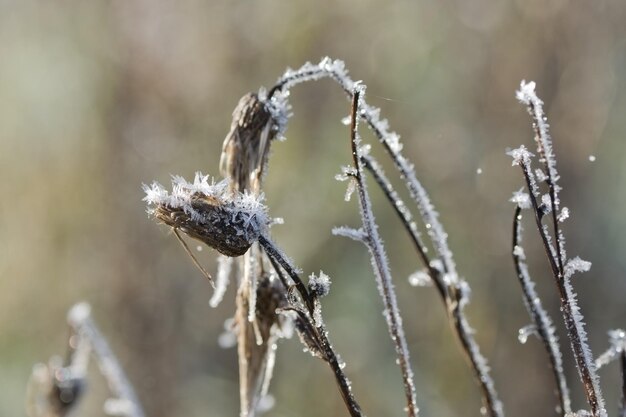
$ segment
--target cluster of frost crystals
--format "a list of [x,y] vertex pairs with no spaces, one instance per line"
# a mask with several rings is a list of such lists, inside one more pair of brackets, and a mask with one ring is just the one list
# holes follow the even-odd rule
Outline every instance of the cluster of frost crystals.
[[569,279],[571,276],[577,272],[586,272],[590,270],[592,264],[588,261],[586,261],[577,256],[577,257],[569,260],[564,267],[564,275],[565,279]]
[[512,166],[529,165],[532,157],[534,156],[523,144],[519,148],[513,149],[506,152],[507,155],[511,156],[513,160],[512,162]]
[[352,195],[356,189],[356,182],[355,178],[356,174],[356,170],[352,167],[346,166],[341,167],[341,173],[336,175],[335,178],[338,181],[345,182],[347,180],[348,184],[344,198],[346,202],[350,201]]
[[299,68],[295,70],[288,68],[278,80],[276,85],[281,85],[285,91],[296,85],[305,82],[318,80],[324,78],[329,77],[346,82],[344,89],[351,91],[354,87],[353,82],[349,80],[348,73],[345,67],[345,63],[340,60],[334,60],[328,57],[324,57],[318,64],[314,64],[307,62]]
[[267,98],[267,92],[265,88],[261,88],[258,93],[259,100],[264,103],[266,109],[271,115],[273,126],[272,126],[275,131],[275,137],[280,141],[285,139],[284,134],[287,128],[288,119],[292,116],[292,107],[288,100],[289,96],[289,90],[280,91],[276,91],[271,98]]
[[408,280],[410,285],[416,287],[421,287],[432,286],[433,284],[432,280],[429,274],[426,270],[419,270],[409,275]]
[[570,214],[569,210],[567,207],[563,207],[561,210],[561,211],[557,218],[559,222],[563,222],[567,219],[569,218]]
[[552,142],[549,133],[549,126],[543,110],[543,102],[536,94],[535,90],[536,86],[535,82],[527,82],[523,80],[520,85],[520,89],[516,93],[516,98],[523,104],[527,106],[527,110],[534,120],[535,127],[538,132],[536,139],[539,150],[545,160],[548,170],[547,175],[552,181],[555,186],[559,176],[556,167],[556,161],[552,146]]
[[261,228],[265,227],[269,222],[263,202],[263,194],[257,195],[250,193],[236,193],[229,190],[229,181],[226,179],[216,183],[212,179],[209,183],[209,177],[197,171],[193,183],[187,182],[182,176],[172,175],[172,191],[168,192],[160,183],[154,182],[149,186],[144,184],[143,189],[146,195],[143,199],[148,205],[147,213],[153,214],[157,206],[163,206],[173,209],[182,209],[193,221],[204,224],[207,220],[203,214],[195,210],[192,206],[192,198],[198,195],[211,199],[216,200],[240,214],[246,219],[246,226],[253,221]]
[[541,196],[542,208],[544,214],[549,214],[552,210],[552,204],[551,200],[550,195],[546,193]]
[[622,354],[626,353],[626,331],[619,329],[608,331],[610,346],[607,351],[602,354],[596,359],[595,364],[598,369],[606,365],[615,360]]
[[308,290],[316,297],[324,297],[329,293],[330,289],[331,281],[329,276],[322,271],[320,271],[319,275],[311,274],[309,277],[308,286]]
[[209,305],[214,308],[218,306],[222,300],[227,289],[230,279],[231,270],[233,262],[233,258],[223,255],[219,255],[217,259],[218,269],[216,278],[215,283],[215,290],[210,300],[209,301]]
[[520,343],[525,344],[527,341],[529,336],[534,335],[538,335],[537,329],[536,325],[531,324],[523,327],[519,329],[518,334],[518,339]]
[[604,400],[601,394],[595,363],[589,346],[587,333],[585,328],[584,317],[583,317],[577,302],[577,295],[574,291],[569,279],[564,279],[564,286],[569,305],[571,310],[574,323],[573,323],[577,331],[582,349],[583,359],[587,366],[593,387],[596,394],[598,408],[600,412],[600,417],[607,417]]
[[569,412],[565,414],[565,417],[593,417],[593,415],[590,411],[586,410],[578,410],[580,411],[573,412]]
[[509,201],[515,204],[522,209],[530,209],[532,205],[531,206],[531,202],[529,194],[523,191],[523,189],[514,192],[512,197]]
[[362,228],[356,229],[351,227],[345,226],[341,226],[332,228],[332,234],[335,236],[341,236],[346,237],[359,242],[366,243],[368,238],[367,234],[363,230]]

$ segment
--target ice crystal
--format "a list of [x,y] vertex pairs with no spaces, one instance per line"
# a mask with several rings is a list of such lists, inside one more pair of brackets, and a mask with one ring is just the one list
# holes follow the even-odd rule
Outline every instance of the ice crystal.
[[417,287],[421,287],[432,286],[433,282],[429,274],[426,270],[418,270],[410,275],[408,278],[410,285]]
[[316,297],[322,297],[326,296],[329,292],[331,283],[330,277],[322,271],[320,271],[319,275],[312,274],[309,276],[308,287],[309,291]]
[[532,324],[523,327],[519,329],[518,334],[518,339],[520,343],[525,344],[526,343],[529,336],[533,335],[537,335],[537,329],[536,325]]
[[217,259],[218,266],[218,270],[215,283],[215,289],[213,294],[209,302],[209,305],[214,308],[218,306],[222,300],[224,295],[226,291],[230,280],[230,276],[233,260],[233,258],[224,255],[220,255]]
[[519,190],[514,192],[512,198],[509,200],[518,206],[522,209],[530,209],[532,205],[531,206],[531,202],[529,194],[523,191],[523,188]]
[[524,164],[529,164],[531,159],[534,155],[523,145],[518,148],[507,151],[507,155],[511,156],[513,160],[512,162],[512,166],[518,166]]
[[564,267],[564,277],[568,280],[575,272],[586,272],[590,270],[592,264],[588,261],[582,260],[579,256],[569,260]]
[[606,365],[615,360],[622,354],[626,353],[626,331],[619,329],[608,331],[610,345],[607,351],[602,354],[596,359],[595,364],[598,369]]

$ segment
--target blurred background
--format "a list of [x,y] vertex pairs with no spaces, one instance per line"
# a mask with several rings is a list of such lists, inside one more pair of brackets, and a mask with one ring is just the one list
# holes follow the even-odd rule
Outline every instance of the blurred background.
[[[626,326],[626,256],[626,164],[626,4],[622,1],[459,0],[282,2],[277,0],[151,1],[0,1],[0,337],[0,416],[24,416],[25,388],[32,366],[66,350],[65,313],[72,304],[83,299],[93,304],[93,314],[127,371],[149,416],[235,416],[238,412],[238,379],[235,349],[221,349],[216,341],[225,321],[234,314],[234,285],[216,310],[207,305],[213,291],[168,230],[147,217],[140,184],[157,180],[168,186],[171,173],[191,178],[197,169],[217,177],[222,139],[229,129],[232,111],[242,94],[271,86],[286,67],[294,68],[327,55],[345,60],[353,78],[367,83],[368,102],[379,107],[403,139],[404,149],[440,212],[460,271],[474,289],[468,312],[509,416],[554,415],[553,384],[541,344],[533,337],[523,346],[517,340],[518,329],[528,323],[510,256],[512,192],[522,187],[522,177],[505,154],[506,148],[533,145],[529,117],[513,96],[522,79],[536,81],[551,124],[564,191],[561,198],[573,215],[564,225],[570,256],[580,255],[594,264],[591,272],[574,278],[596,356],[608,347],[607,330]],[[321,270],[332,276],[333,288],[323,304],[331,339],[345,361],[358,399],[369,416],[402,416],[404,403],[401,381],[365,248],[353,241],[330,236],[333,225],[359,225],[356,201],[343,202],[345,185],[332,179],[341,165],[350,163],[348,131],[340,122],[350,105],[335,84],[327,80],[297,87],[292,94],[293,114],[284,142],[274,144],[265,190],[271,215],[285,218],[286,225],[272,228],[275,239],[307,274]],[[405,278],[421,266],[392,211],[374,188],[370,189],[395,278],[416,377],[418,400],[424,416],[479,415],[480,395],[445,318],[444,309],[433,288],[411,288]],[[272,389],[276,404],[267,416],[347,416],[327,364],[304,353],[298,339],[280,342]],[[539,291],[563,334],[555,288],[532,224],[527,221],[526,250]],[[91,367],[90,389],[77,414],[99,416],[108,393],[95,365]],[[609,410],[614,415],[619,397],[618,370],[613,365],[600,372]],[[576,410],[586,406],[567,344],[562,345]],[[214,271],[215,253],[207,249],[197,256]]]

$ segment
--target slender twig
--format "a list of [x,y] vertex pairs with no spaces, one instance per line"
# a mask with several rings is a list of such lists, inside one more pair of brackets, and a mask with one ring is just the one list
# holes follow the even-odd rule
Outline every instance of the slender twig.
[[539,336],[549,357],[550,366],[552,370],[557,388],[557,395],[560,406],[560,412],[568,413],[571,412],[571,401],[569,395],[569,391],[563,369],[562,356],[552,321],[542,305],[541,301],[534,288],[534,284],[530,277],[526,263],[524,261],[525,256],[521,245],[522,237],[522,228],[521,224],[522,216],[521,212],[522,208],[518,205],[515,210],[513,225],[512,254],[517,275],[521,286],[524,299],[524,303],[533,321]]
[[202,266],[193,253],[190,249],[188,245],[180,235],[177,228],[173,228],[173,231],[177,239],[181,244],[186,252],[190,257],[195,265],[209,281],[213,288],[215,288],[214,282],[209,272]]
[[282,253],[277,248],[267,236],[261,234],[259,237],[259,243],[269,257],[274,259],[287,273],[294,283],[298,291],[302,297],[310,313],[313,314],[314,310],[313,298],[310,296],[306,286],[300,278],[296,269]]
[[[388,121],[380,118],[380,110],[369,105],[362,99],[358,116],[364,120],[388,153],[400,175],[404,180],[411,197],[417,206],[438,257],[442,263],[443,271],[433,271],[429,263],[425,264],[432,276],[445,275],[447,281],[453,282],[457,287],[454,293],[460,297],[462,292],[459,287],[468,285],[459,279],[451,252],[447,243],[447,234],[438,219],[438,214],[434,211],[428,195],[417,178],[412,165],[401,153],[402,146],[396,133],[389,130]],[[448,309],[463,348],[471,364],[483,394],[483,402],[488,414],[492,417],[503,417],[503,411],[485,359],[481,354],[471,334],[473,331],[462,314],[461,307],[468,301],[457,299]],[[324,58],[318,65],[307,63],[297,70],[288,70],[270,90],[267,97],[270,105],[275,101],[279,101],[275,97],[279,91],[285,91],[300,83],[317,80],[327,77],[337,82],[350,99],[353,99],[354,82],[348,75],[343,62]],[[425,249],[422,243],[413,242],[420,247],[418,251]],[[443,287],[438,285],[438,290],[441,294]],[[411,233],[410,222],[407,230]],[[438,280],[433,279],[436,285]]]
[[552,249],[549,241],[548,232],[542,222],[543,212],[540,208],[536,198],[537,188],[531,169],[530,154],[522,148],[523,157],[514,159],[514,164],[520,165],[525,178],[538,230],[544,245],[560,297],[561,309],[579,373],[591,411],[594,417],[602,417],[606,415],[605,405],[599,383],[595,365],[580,312],[576,302],[576,295],[565,272],[565,241],[559,226],[559,207],[560,203],[558,195],[560,188],[557,184],[559,177],[556,167],[556,159],[553,151],[547,123],[543,110],[543,103],[536,95],[534,82],[522,82],[520,89],[517,93],[518,100],[525,105],[533,121],[534,137],[540,157],[546,171],[546,182],[549,188],[549,192],[552,226],[556,243],[556,250]]
[[145,414],[132,386],[117,359],[110,348],[106,340],[90,316],[90,308],[88,304],[84,303],[74,305],[68,314],[68,322],[80,337],[88,340],[92,347],[98,362],[101,373],[107,381],[109,387],[115,397],[113,401],[109,400],[109,408],[114,408],[118,415],[129,417],[145,417]]
[[[270,259],[275,270],[279,276],[283,276],[280,271],[281,266],[293,281],[308,310],[307,314],[296,309],[307,329],[315,338],[316,345],[320,350],[324,358],[328,363],[332,370],[344,401],[349,412],[352,417],[360,417],[363,415],[360,407],[353,395],[350,382],[343,370],[343,366],[329,341],[325,327],[320,322],[313,326],[312,319],[315,313],[315,300],[305,286],[295,268],[283,253],[276,246],[269,237],[262,234],[259,237],[259,242]],[[286,281],[284,278],[280,280],[286,285]]]
[[361,104],[360,100],[363,92],[362,87],[357,87],[353,94],[351,118],[350,142],[359,198],[363,228],[366,235],[366,243],[372,257],[372,263],[375,269],[380,291],[385,307],[387,322],[391,338],[394,342],[398,359],[398,363],[401,368],[407,405],[407,412],[410,417],[417,416],[419,411],[417,406],[413,374],[410,365],[409,354],[398,305],[387,260],[372,212],[370,199],[366,188],[362,170],[362,163],[360,157],[362,152],[359,146],[360,139],[358,133],[358,116]]
[[365,167],[371,172],[374,178],[399,217],[404,228],[410,236],[419,255],[445,306],[453,329],[467,360],[480,387],[484,405],[495,414],[495,404],[497,400],[493,387],[488,384],[489,379],[484,367],[479,366],[485,360],[480,354],[476,343],[466,320],[462,320],[461,300],[454,296],[462,294],[445,282],[441,271],[434,267],[427,253],[427,249],[422,241],[414,224],[411,220],[410,213],[405,204],[394,190],[381,168],[371,155],[363,155],[361,158]]
[[535,182],[530,165],[530,157],[518,160],[529,191],[529,196],[536,224],[548,258],[559,294],[562,312],[571,346],[574,353],[576,364],[585,389],[585,393],[593,415],[596,417],[605,416],[604,401],[597,383],[598,378],[587,341],[585,332],[578,312],[574,313],[575,297],[572,287],[561,271],[556,255],[550,243],[550,239],[542,222],[543,212],[538,203],[536,196],[533,191]]
[[432,265],[431,260],[428,255],[428,250],[421,238],[415,224],[412,220],[410,212],[406,205],[401,199],[398,194],[394,189],[376,160],[370,155],[362,155],[361,158],[364,167],[370,172],[401,221],[404,228],[409,235],[422,262],[425,266],[441,297],[445,301],[448,297],[447,287],[440,272]]

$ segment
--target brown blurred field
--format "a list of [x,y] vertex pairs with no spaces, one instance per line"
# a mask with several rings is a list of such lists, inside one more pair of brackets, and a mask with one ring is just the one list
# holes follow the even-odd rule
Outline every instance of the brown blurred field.
[[[90,301],[95,316],[132,379],[149,416],[155,417],[237,416],[238,405],[236,352],[219,348],[217,338],[234,309],[233,287],[217,310],[207,305],[212,290],[165,227],[158,227],[146,216],[141,184],[157,180],[168,185],[170,173],[190,178],[197,169],[217,177],[221,143],[241,95],[272,84],[284,69],[328,56],[344,59],[353,77],[368,84],[368,102],[377,105],[402,137],[406,152],[440,212],[460,269],[474,290],[468,312],[509,416],[553,415],[553,385],[542,348],[534,338],[522,346],[517,339],[518,329],[528,323],[509,252],[513,206],[507,199],[523,182],[504,150],[533,142],[530,120],[513,95],[522,78],[536,81],[550,121],[564,189],[563,202],[573,214],[564,226],[570,254],[592,261],[592,271],[575,279],[595,354],[607,347],[606,330],[626,326],[626,164],[626,4],[623,0],[409,1],[157,1],[0,1],[0,416],[24,416],[25,386],[33,364],[65,351],[67,332],[64,313],[76,300]],[[333,287],[324,304],[330,336],[346,363],[358,399],[369,416],[403,416],[404,398],[366,250],[354,242],[330,236],[332,225],[358,225],[357,204],[343,202],[344,185],[333,180],[341,165],[350,163],[348,131],[340,122],[350,104],[330,80],[295,88],[292,98],[294,110],[285,142],[274,145],[265,192],[271,215],[284,217],[286,224],[273,229],[274,237],[307,274],[323,270],[333,278]],[[379,193],[374,193],[377,216],[392,264],[413,361],[419,402],[424,416],[479,416],[480,396],[445,319],[443,308],[433,289],[409,287],[405,277],[420,266],[407,238]],[[280,344],[272,393],[278,402],[268,416],[342,416],[347,414],[326,364],[309,356],[295,339]],[[534,278],[562,331],[557,299],[544,255],[528,222],[526,244]],[[89,391],[77,415],[100,416],[107,392],[94,366]],[[610,413],[614,414],[619,396],[615,366],[600,371]],[[585,401],[567,344],[562,346],[577,410]],[[199,258],[213,270],[215,254],[205,249]]]

